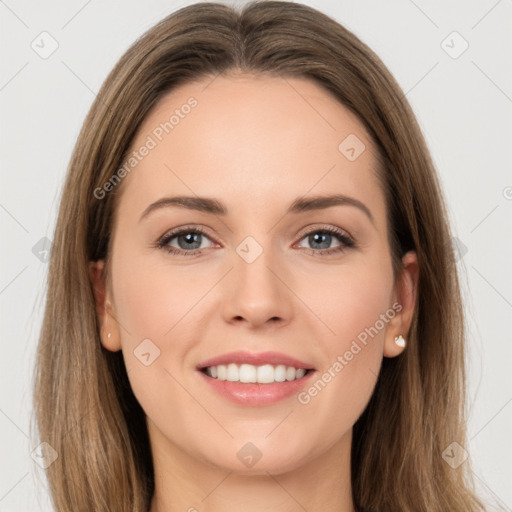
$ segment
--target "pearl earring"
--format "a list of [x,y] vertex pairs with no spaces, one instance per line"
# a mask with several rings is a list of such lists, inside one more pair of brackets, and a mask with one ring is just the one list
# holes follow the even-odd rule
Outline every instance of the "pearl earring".
[[397,337],[396,335],[394,342],[395,340],[396,345],[402,348],[406,346],[406,342],[402,335],[398,335]]

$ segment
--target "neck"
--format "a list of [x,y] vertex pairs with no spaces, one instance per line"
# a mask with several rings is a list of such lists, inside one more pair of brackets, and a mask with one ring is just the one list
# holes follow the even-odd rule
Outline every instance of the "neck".
[[261,470],[256,474],[242,474],[227,468],[219,467],[191,456],[164,437],[149,420],[148,423],[153,454],[155,481],[155,491],[149,512],[237,512],[242,509],[246,512],[254,512],[264,510],[275,512],[295,512],[301,509],[311,512],[329,511],[346,512],[354,512],[352,497],[350,467],[351,430],[326,452],[306,461],[300,466],[282,473]]

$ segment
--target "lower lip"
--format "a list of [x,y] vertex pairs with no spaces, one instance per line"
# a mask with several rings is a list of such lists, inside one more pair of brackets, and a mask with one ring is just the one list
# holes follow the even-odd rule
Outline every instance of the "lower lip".
[[302,378],[291,381],[277,382],[266,384],[233,382],[210,377],[201,371],[198,371],[201,377],[219,394],[235,403],[250,406],[261,406],[270,405],[300,392],[309,383],[316,372],[312,370]]

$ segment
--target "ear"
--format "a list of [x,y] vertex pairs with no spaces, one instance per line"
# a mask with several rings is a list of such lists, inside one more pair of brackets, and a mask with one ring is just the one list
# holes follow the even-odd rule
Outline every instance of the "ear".
[[416,303],[419,272],[416,252],[412,251],[408,251],[402,258],[402,268],[396,280],[393,296],[393,304],[397,303],[397,307],[393,308],[397,313],[389,322],[386,331],[384,350],[384,357],[394,357],[402,353],[406,348],[398,346],[395,342],[395,337],[401,335],[407,341]]
[[95,297],[96,313],[100,327],[101,344],[107,349],[114,352],[121,349],[120,334],[119,326],[115,318],[112,303],[112,299],[106,285],[105,272],[104,273],[105,265],[103,259],[96,262],[90,262],[89,267],[89,274]]

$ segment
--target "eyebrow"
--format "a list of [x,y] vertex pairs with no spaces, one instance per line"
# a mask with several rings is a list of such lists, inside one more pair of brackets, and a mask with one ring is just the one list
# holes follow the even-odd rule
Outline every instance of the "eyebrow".
[[[193,196],[177,196],[173,197],[165,197],[158,200],[149,205],[144,211],[140,217],[139,222],[146,217],[152,212],[163,208],[176,207],[217,215],[226,216],[228,211],[227,207],[220,201],[212,198]],[[294,200],[289,207],[286,213],[300,213],[325,209],[336,206],[351,206],[357,208],[366,215],[373,225],[375,225],[374,217],[368,207],[363,203],[357,199],[347,196],[339,194],[332,195],[321,195],[313,196],[308,198],[300,197]]]

